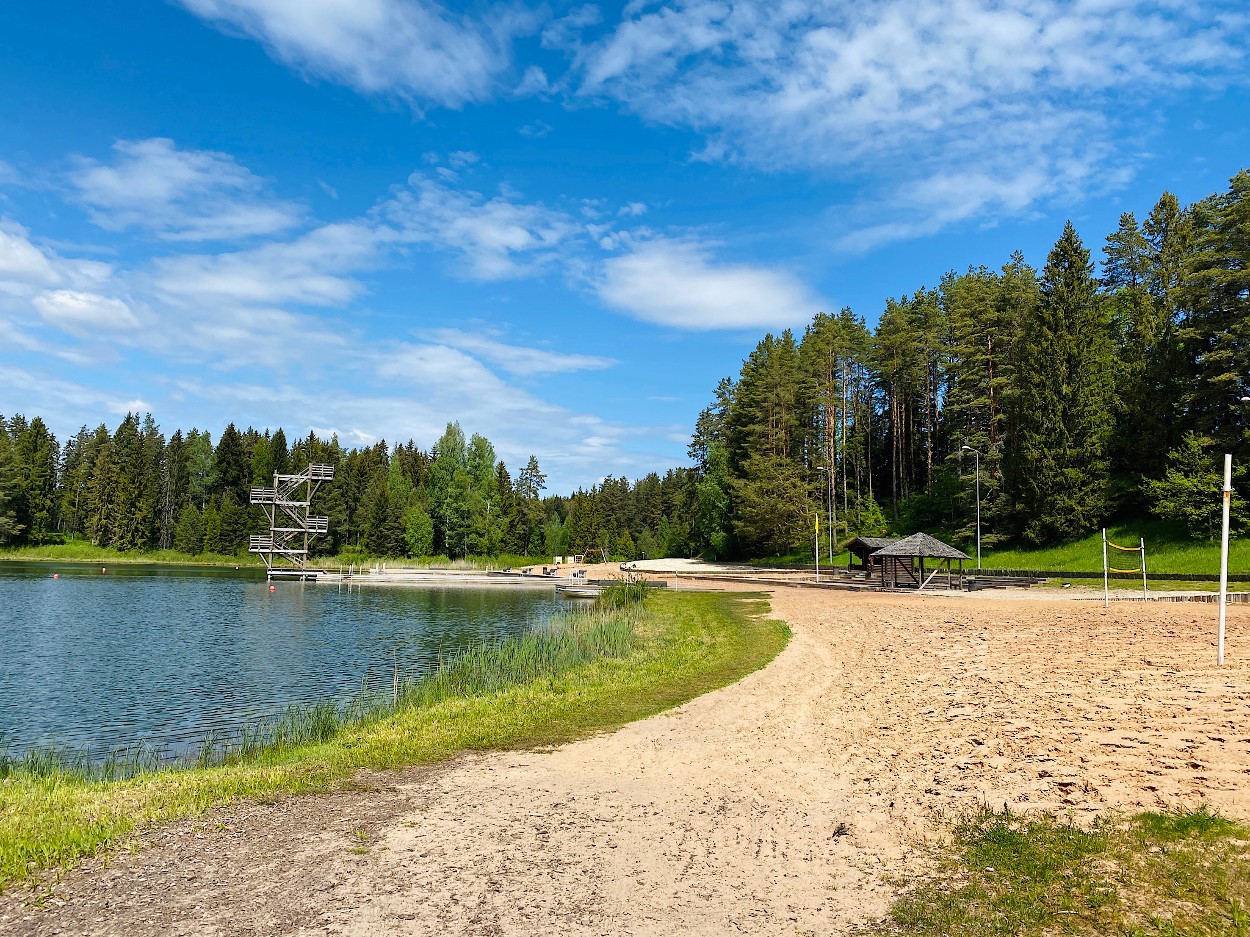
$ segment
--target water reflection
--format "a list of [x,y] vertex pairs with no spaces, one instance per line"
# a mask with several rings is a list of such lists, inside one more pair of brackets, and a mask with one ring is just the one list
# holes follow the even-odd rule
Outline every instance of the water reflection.
[[0,730],[13,754],[29,748],[53,745],[104,751],[145,741],[179,750],[196,745],[207,732],[229,733],[245,722],[273,716],[293,703],[351,697],[366,681],[376,688],[390,685],[396,665],[405,679],[419,675],[446,653],[523,631],[550,617],[561,606],[552,591],[445,588],[343,588],[283,582],[271,593],[261,571],[143,566],[94,567],[64,564],[0,563]]

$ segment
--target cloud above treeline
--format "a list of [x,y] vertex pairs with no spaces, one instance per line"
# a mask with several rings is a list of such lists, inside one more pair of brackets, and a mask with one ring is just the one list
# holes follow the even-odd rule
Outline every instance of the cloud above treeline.
[[[488,4],[469,14],[422,0],[304,3],[293,0],[180,0],[187,9],[223,29],[258,40],[279,60],[308,75],[339,81],[363,93],[398,96],[420,110],[433,106],[459,107],[515,93],[560,94],[579,106],[599,101],[630,110],[647,121],[693,131],[703,139],[693,158],[817,172],[896,194],[892,197],[871,196],[843,209],[849,220],[840,247],[862,251],[888,241],[926,235],[969,219],[1020,213],[1048,199],[1076,197],[1123,180],[1138,154],[1118,141],[1144,119],[1156,97],[1247,82],[1250,14],[1240,0],[885,0],[873,3],[838,0],[793,4],[696,0],[664,4],[629,4],[616,22],[588,4],[554,15],[546,5]],[[544,68],[522,61],[536,42],[547,57]]]

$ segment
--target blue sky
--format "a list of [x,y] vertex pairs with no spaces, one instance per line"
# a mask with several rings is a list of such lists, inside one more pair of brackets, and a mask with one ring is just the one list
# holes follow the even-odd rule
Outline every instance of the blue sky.
[[150,409],[164,428],[237,424],[336,433],[348,444],[411,438],[428,447],[449,419],[488,436],[514,468],[534,452],[559,490],[681,463],[695,416],[763,334],[848,305],[873,323],[886,298],[936,283],[944,270],[1003,263],[1016,248],[1038,267],[1069,216],[1095,253],[1123,210],[1144,215],[1164,188],[1189,201],[1217,191],[1250,160],[1250,12],[1234,0],[895,0],[836,2],[438,5],[417,0],[220,0],[55,2],[0,6],[0,414],[42,414],[59,434]]

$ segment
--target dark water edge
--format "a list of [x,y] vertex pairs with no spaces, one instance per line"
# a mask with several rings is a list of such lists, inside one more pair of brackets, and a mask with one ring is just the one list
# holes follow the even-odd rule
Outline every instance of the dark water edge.
[[0,563],[0,742],[10,758],[35,750],[60,749],[98,761],[118,752],[165,758],[193,753],[207,736],[229,737],[244,727],[279,718],[290,707],[345,700],[391,687],[397,670],[402,681],[418,679],[447,655],[526,632],[549,620],[561,606],[554,593],[456,587],[364,589],[301,583],[278,583],[271,593],[263,569],[129,564],[101,569],[95,564],[26,560]]

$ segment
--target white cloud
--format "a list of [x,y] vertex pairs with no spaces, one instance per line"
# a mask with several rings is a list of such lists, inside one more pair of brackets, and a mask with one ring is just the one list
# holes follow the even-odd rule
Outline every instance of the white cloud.
[[163,238],[178,241],[215,240],[274,234],[292,228],[304,214],[298,205],[264,197],[264,182],[225,153],[178,149],[171,139],[155,138],[136,141],[119,141],[113,146],[117,156],[110,165],[82,157],[69,177],[79,200],[86,205],[94,222],[110,231],[138,227],[149,228]]
[[29,240],[27,230],[18,225],[0,220],[0,290],[4,289],[7,281],[10,290],[29,284],[53,284],[60,279],[49,257]]
[[455,151],[448,154],[448,161],[453,169],[460,169],[480,162],[480,155],[472,151]]
[[[583,94],[615,98],[647,119],[704,133],[703,159],[745,160],[769,168],[833,169],[862,186],[920,188],[957,177],[982,214],[1015,211],[1077,185],[1077,195],[1102,176],[1115,151],[1113,129],[1165,95],[1206,83],[1214,86],[1247,79],[1246,35],[1250,18],[1241,2],[1219,0],[1182,4],[1167,0],[888,0],[867,4],[841,0],[767,5],[688,0],[669,6],[633,5],[610,35],[575,56]],[[909,205],[900,197],[883,223],[904,237],[926,206]],[[947,200],[918,225],[925,232],[949,223],[942,214],[961,215]],[[1015,198],[1022,178],[1030,175],[1059,181],[1032,185],[1022,203]]]
[[46,323],[68,333],[82,337],[93,337],[101,332],[118,333],[133,331],[139,327],[139,320],[126,303],[118,299],[81,291],[61,289],[38,294],[33,301],[33,305]]
[[532,139],[540,139],[546,137],[554,128],[543,121],[539,120],[522,126],[518,128],[518,132],[521,136]]
[[621,208],[618,213],[620,216],[638,217],[646,213],[647,209],[647,204],[640,202],[630,202]]
[[605,369],[617,364],[616,360],[606,357],[556,352],[548,350],[507,344],[484,336],[455,329],[438,329],[429,333],[429,338],[434,342],[464,351],[493,364],[512,374],[520,376],[533,376],[542,374]]
[[718,264],[711,261],[709,249],[696,243],[661,239],[642,243],[627,254],[606,260],[598,294],[605,303],[641,320],[682,329],[701,330],[787,327],[808,320],[822,305],[798,279],[786,272],[748,264]]
[[415,103],[430,102],[452,107],[488,98],[496,88],[499,75],[510,67],[512,39],[536,28],[537,16],[511,6],[493,6],[478,20],[425,0],[179,0],[188,10],[231,31],[260,40],[274,58],[299,70],[345,84],[361,92],[392,94]]
[[539,96],[547,93],[552,90],[547,76],[544,70],[537,66],[528,66],[513,93],[518,97]]
[[415,173],[409,180],[409,187],[398,191],[379,210],[379,215],[394,226],[396,239],[408,243],[425,243],[459,254],[463,261],[463,272],[472,279],[496,280],[528,275],[543,269],[557,259],[557,250],[563,242],[578,232],[578,228],[565,214],[537,203],[526,203],[507,193],[488,199],[478,193],[453,189]]
[[14,185],[22,183],[22,177],[18,170],[10,164],[0,159],[0,185]]
[[373,264],[380,239],[379,232],[362,222],[324,225],[292,241],[271,243],[246,251],[215,254],[191,254],[159,259],[153,263],[152,283],[159,294],[168,300],[208,304],[226,302],[261,305],[286,304],[331,306],[345,304],[363,291],[363,286],[350,275]]

